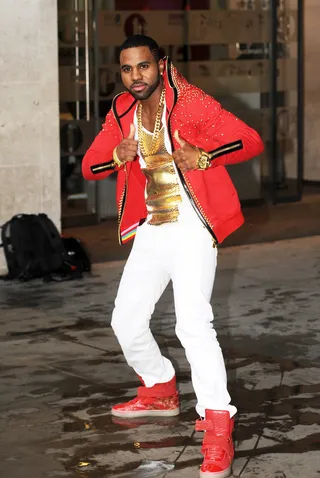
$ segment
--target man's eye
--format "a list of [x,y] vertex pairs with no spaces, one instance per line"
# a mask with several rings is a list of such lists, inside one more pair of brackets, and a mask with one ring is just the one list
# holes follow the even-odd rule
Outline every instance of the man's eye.
[[130,68],[128,67],[126,67],[121,70],[126,73],[130,71]]
[[146,63],[145,65],[141,65],[140,68],[143,69],[147,69],[148,67],[148,66]]

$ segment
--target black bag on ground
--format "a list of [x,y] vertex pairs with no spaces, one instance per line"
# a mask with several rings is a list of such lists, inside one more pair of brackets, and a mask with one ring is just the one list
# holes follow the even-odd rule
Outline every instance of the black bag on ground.
[[[3,225],[1,234],[2,244],[7,264],[8,274],[2,279],[18,279],[22,281],[26,281],[35,278],[43,277],[46,280],[68,280],[82,277],[83,269],[79,260],[73,260],[73,254],[69,254],[64,245],[64,239],[60,236],[59,232],[53,223],[46,214],[21,214],[15,216],[9,221]],[[90,261],[88,257],[89,265]]]

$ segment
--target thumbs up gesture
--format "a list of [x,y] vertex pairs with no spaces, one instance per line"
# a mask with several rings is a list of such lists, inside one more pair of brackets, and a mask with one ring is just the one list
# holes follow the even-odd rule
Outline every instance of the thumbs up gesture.
[[178,131],[176,130],[174,134],[174,137],[178,144],[179,144],[180,148],[174,151],[172,156],[173,156],[175,163],[183,173],[192,170],[197,169],[197,165],[199,156],[199,149],[187,142],[182,138],[180,136]]
[[128,137],[123,139],[119,145],[116,149],[116,153],[117,155],[119,160],[123,163],[130,161],[132,161],[136,158],[138,149],[138,143],[139,142],[134,139],[135,135],[135,128],[134,124],[130,124],[130,131]]

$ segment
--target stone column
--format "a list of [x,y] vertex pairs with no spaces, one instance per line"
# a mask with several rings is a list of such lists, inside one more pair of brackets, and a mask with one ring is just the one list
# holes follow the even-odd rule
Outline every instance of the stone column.
[[[18,213],[36,213],[45,212],[60,229],[60,178],[59,133],[58,68],[57,35],[57,0],[1,0],[0,8],[0,132],[0,225]],[[0,269],[4,268],[5,262],[1,251],[0,260]]]

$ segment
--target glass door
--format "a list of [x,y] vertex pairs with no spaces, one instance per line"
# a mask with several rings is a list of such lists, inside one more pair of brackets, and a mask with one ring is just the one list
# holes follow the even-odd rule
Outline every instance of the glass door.
[[[116,216],[114,180],[109,188],[102,188],[108,191],[112,189],[107,197],[101,197],[101,185],[97,182],[83,180],[81,172],[81,164],[84,154],[101,127],[103,117],[110,108],[111,101],[106,94],[110,86],[106,70],[100,70],[100,61],[99,48],[97,42],[97,15],[101,2],[90,0],[59,0],[59,24],[58,28],[59,42],[59,74],[60,96],[60,126],[62,221],[64,227],[96,223],[100,220],[103,213],[110,216]],[[108,211],[101,211],[101,204],[106,204]]]
[[60,115],[61,121],[61,170],[62,212],[64,225],[93,223],[117,215],[115,200],[115,173],[102,182],[86,182],[81,177],[81,160],[86,150],[99,130],[116,94],[123,91],[119,70],[119,46],[127,36],[137,33],[147,34],[155,38],[162,49],[163,55],[169,55],[177,67],[188,80],[216,98],[222,105],[259,131],[266,146],[264,154],[254,160],[230,167],[229,171],[243,202],[268,200],[274,203],[301,199],[303,148],[303,60],[302,31],[303,19],[302,0],[79,0],[59,0]]

